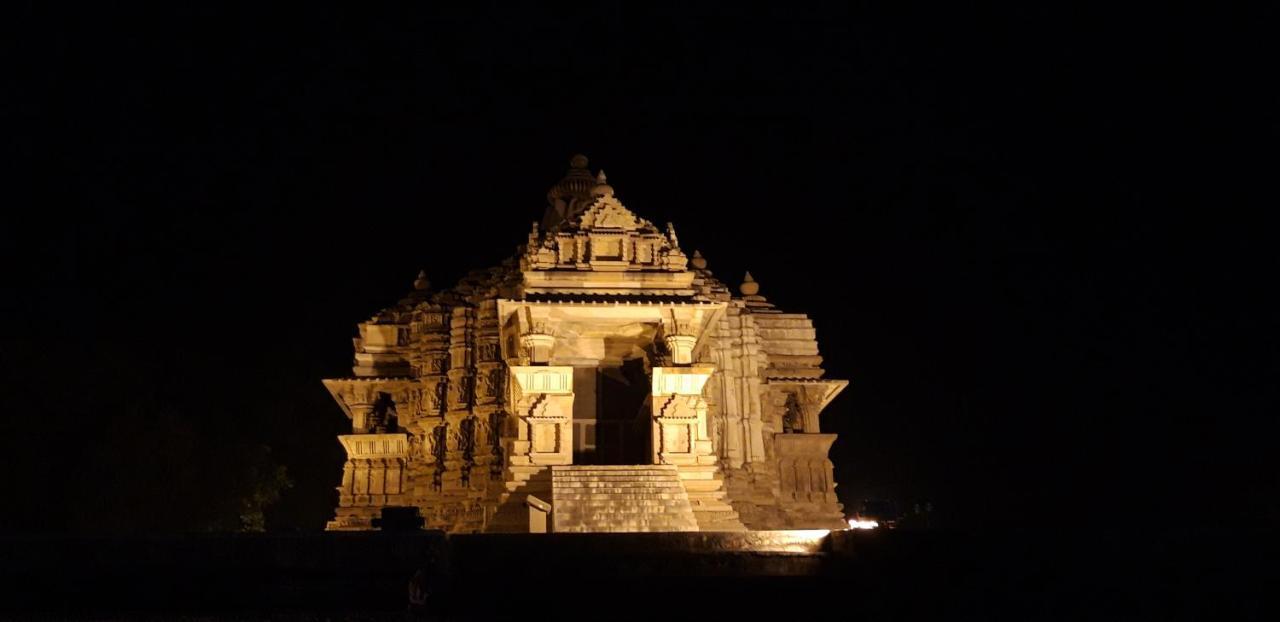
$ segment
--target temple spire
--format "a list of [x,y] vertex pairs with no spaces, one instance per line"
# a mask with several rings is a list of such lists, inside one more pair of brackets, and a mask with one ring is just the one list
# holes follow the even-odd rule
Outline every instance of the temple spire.
[[569,162],[569,168],[562,179],[549,189],[547,196],[548,205],[542,223],[543,229],[548,230],[563,222],[568,220],[585,209],[591,202],[593,189],[597,185],[596,178],[588,168],[589,160],[585,155],[577,154]]

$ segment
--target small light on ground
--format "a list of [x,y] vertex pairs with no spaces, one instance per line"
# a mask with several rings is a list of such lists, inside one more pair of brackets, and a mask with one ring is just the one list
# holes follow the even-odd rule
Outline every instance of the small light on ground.
[[848,519],[849,529],[874,529],[879,527],[878,521],[867,519],[855,518]]

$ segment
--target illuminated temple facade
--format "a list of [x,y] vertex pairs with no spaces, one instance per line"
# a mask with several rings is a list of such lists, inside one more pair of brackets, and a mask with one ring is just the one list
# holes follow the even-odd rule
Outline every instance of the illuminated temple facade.
[[601,173],[591,174],[586,157],[575,156],[565,177],[550,189],[544,218],[534,224],[515,256],[492,268],[473,271],[452,288],[435,290],[421,273],[407,297],[358,325],[352,376],[323,382],[352,424],[338,440],[346,451],[333,530],[371,530],[384,508],[416,507],[428,528],[452,532],[727,531],[845,527],[828,454],[836,435],[822,432],[819,415],[848,382],[824,378],[813,324],[806,314],[781,311],[763,297],[748,273],[735,292],[712,274],[701,254],[686,255],[671,224],[659,228],[626,208]]

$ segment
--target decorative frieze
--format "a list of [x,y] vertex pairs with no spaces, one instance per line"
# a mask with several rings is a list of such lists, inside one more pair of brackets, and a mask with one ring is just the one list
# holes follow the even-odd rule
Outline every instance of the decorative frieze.
[[339,436],[339,440],[347,453],[347,459],[344,465],[342,482],[338,489],[341,507],[396,505],[404,491],[406,463],[409,457],[409,434],[359,434]]

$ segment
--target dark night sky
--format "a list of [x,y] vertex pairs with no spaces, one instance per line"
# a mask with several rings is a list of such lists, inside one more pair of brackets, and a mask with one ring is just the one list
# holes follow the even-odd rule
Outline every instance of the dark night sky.
[[[674,221],[686,251],[701,250],[718,276],[735,284],[749,268],[773,303],[814,317],[829,376],[853,381],[824,415],[824,426],[841,434],[833,456],[846,508],[867,496],[933,501],[946,526],[1185,522],[1202,525],[1274,523],[1279,514],[1266,423],[1277,413],[1277,316],[1263,307],[1277,273],[1267,226],[1251,208],[1275,209],[1256,189],[1275,181],[1278,100],[1259,69],[1275,19],[1198,15],[1185,8],[1131,15],[1023,7],[949,12],[784,6],[765,12],[604,4],[595,10],[567,4],[495,10],[484,16],[435,9],[376,15],[317,8],[237,12],[217,8],[27,16],[7,53],[5,172],[3,365],[9,493],[2,525],[11,529],[92,530],[96,513],[129,512],[102,499],[133,499],[137,508],[200,495],[184,482],[216,481],[224,447],[264,442],[296,482],[269,516],[272,527],[319,528],[330,512],[342,454],[333,437],[346,422],[318,381],[348,373],[353,325],[404,294],[421,266],[438,286],[511,255],[574,152],[590,155],[631,209],[654,222]],[[149,469],[157,438],[183,435],[180,453]],[[164,518],[179,529],[196,509]]]

